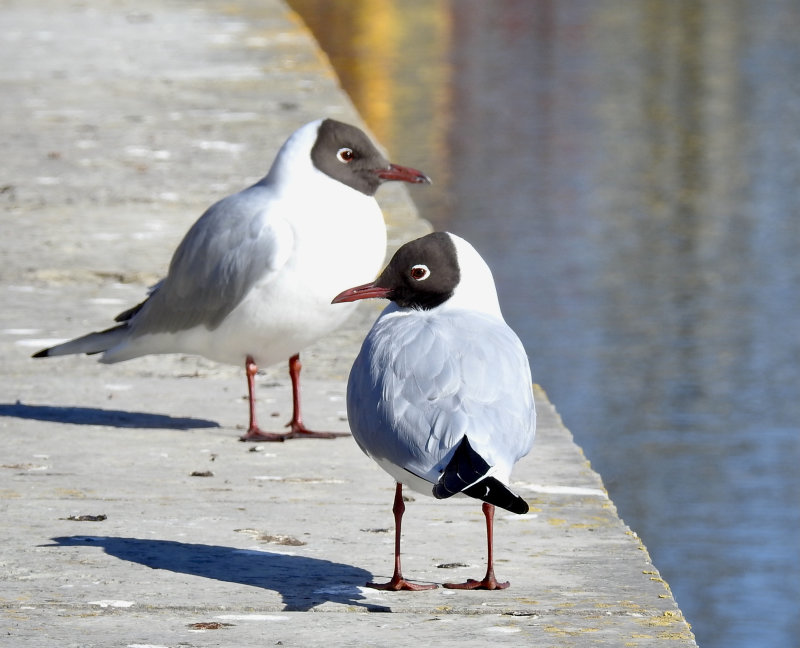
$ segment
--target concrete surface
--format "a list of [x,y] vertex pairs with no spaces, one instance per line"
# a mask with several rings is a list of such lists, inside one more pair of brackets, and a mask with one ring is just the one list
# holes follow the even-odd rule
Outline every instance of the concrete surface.
[[[602,485],[543,393],[536,391],[541,424],[532,454],[518,465],[514,485],[532,505],[529,516],[498,515],[496,526],[497,573],[513,584],[505,591],[384,593],[362,587],[367,580],[389,578],[392,558],[392,481],[347,439],[254,445],[236,441],[247,418],[243,370],[183,356],[149,357],[107,367],[85,357],[32,360],[30,354],[51,342],[106,325],[116,313],[137,302],[164,270],[180,237],[208,204],[262,176],[281,141],[300,124],[324,115],[361,123],[304,26],[278,0],[131,2],[0,1],[2,168],[0,238],[0,354],[0,505],[2,509],[0,644],[11,646],[384,646],[417,642],[421,645],[695,646],[693,635],[640,541],[620,520]],[[414,495],[404,518],[404,572],[411,579],[438,583],[483,575],[485,544],[481,507],[469,500],[440,502]],[[304,353],[307,422],[318,429],[347,430],[343,395],[347,371],[378,305],[366,305],[348,328]],[[379,193],[394,244],[426,232],[403,186],[386,186]],[[259,381],[261,422],[276,431],[289,417],[289,388],[284,366],[268,369]]]

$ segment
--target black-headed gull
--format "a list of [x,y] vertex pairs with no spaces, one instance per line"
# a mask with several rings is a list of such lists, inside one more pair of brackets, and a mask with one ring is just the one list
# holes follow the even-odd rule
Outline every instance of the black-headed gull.
[[411,584],[403,578],[400,563],[400,541],[404,484],[417,491],[440,499],[462,494],[482,500],[487,532],[488,564],[485,578],[444,586],[462,589],[503,589],[509,584],[496,581],[493,565],[493,521],[495,505],[520,515],[529,512],[527,502],[508,488],[511,471],[516,462],[528,453],[534,440],[536,419],[529,362],[520,340],[502,318],[491,270],[470,243],[452,234],[439,231],[403,245],[376,281],[347,290],[334,297],[334,304],[376,297],[392,300],[371,329],[352,368],[347,388],[347,411],[352,434],[361,449],[397,481],[393,510],[396,524],[394,573],[389,583],[367,585],[381,589],[429,589],[436,586]]
[[[289,438],[318,437],[331,438],[336,434],[308,432],[302,421],[299,396],[299,351],[341,325],[350,314],[331,304],[330,298],[344,287],[379,271],[386,252],[386,228],[374,194],[383,181],[396,180],[417,183],[431,182],[422,172],[389,163],[361,129],[331,119],[313,121],[294,132],[281,147],[267,175],[256,184],[212,205],[189,230],[172,257],[167,276],[151,289],[147,300],[117,316],[118,325],[39,351],[34,358],[80,353],[103,353],[100,362],[113,363],[149,354],[174,353],[197,354],[218,362],[246,365],[250,411],[249,428],[241,440],[280,441]],[[254,381],[258,366],[270,365],[288,358],[293,392],[293,414],[288,435],[262,432],[256,423]]]

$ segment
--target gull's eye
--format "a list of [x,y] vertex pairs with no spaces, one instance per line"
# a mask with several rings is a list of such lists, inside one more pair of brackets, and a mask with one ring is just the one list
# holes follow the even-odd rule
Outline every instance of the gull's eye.
[[422,281],[426,279],[430,276],[430,270],[426,265],[422,264],[418,264],[413,266],[410,271],[411,278],[417,281]]
[[347,147],[343,147],[338,150],[336,155],[338,160],[346,164],[350,163],[351,161],[355,159],[355,153],[351,148]]

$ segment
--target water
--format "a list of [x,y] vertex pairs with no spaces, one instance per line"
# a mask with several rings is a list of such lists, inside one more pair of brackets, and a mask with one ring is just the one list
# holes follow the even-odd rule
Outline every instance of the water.
[[606,484],[625,521],[641,535],[704,648],[800,647],[800,26],[800,3],[791,1],[611,0],[372,0],[292,0],[323,45],[367,123],[398,161],[422,168],[434,178],[434,187],[413,194],[426,218],[471,240],[494,268],[504,314],[525,342],[534,372]]

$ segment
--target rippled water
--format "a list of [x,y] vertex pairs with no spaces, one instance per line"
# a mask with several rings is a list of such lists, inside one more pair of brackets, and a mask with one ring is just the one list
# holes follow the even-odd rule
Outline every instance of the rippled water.
[[399,161],[422,168],[435,178],[430,193],[413,193],[426,218],[471,240],[494,268],[505,316],[525,341],[537,382],[542,384],[603,478],[625,521],[641,535],[704,648],[800,647],[800,3],[790,1],[612,0],[449,0],[292,0],[318,37],[370,127]]

